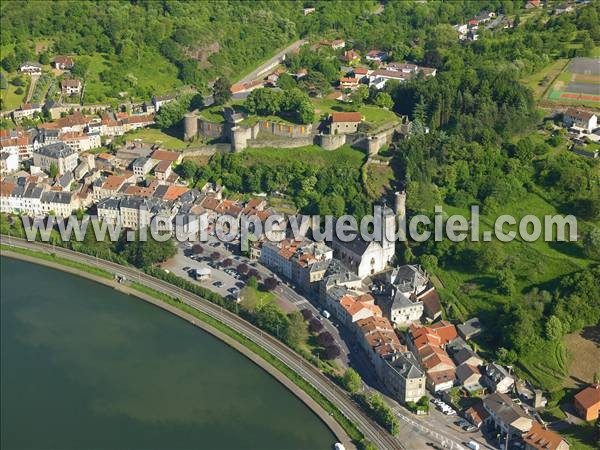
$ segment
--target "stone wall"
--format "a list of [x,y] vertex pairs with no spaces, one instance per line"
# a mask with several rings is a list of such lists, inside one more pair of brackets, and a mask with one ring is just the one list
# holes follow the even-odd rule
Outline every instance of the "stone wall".
[[232,145],[228,143],[220,143],[216,144],[210,144],[197,148],[183,150],[183,156],[211,156],[217,153],[227,153],[232,151]]
[[260,132],[270,133],[276,136],[289,137],[307,137],[313,135],[313,129],[312,124],[301,125],[289,124],[285,124],[273,121],[268,121],[264,120],[259,122]]
[[308,137],[288,138],[279,137],[275,137],[272,139],[265,138],[257,139],[252,139],[247,141],[247,147],[252,148],[270,147],[277,148],[289,148],[302,147],[306,146],[313,145],[315,140],[312,136]]
[[342,146],[346,143],[347,135],[342,134],[338,135],[321,134],[316,137],[316,143],[326,150],[334,150]]

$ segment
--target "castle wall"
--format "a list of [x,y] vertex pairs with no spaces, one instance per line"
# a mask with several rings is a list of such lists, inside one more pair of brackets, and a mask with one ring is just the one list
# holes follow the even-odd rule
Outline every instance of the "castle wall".
[[347,135],[342,134],[340,135],[336,135],[322,134],[317,136],[316,143],[326,150],[334,150],[342,146],[346,143]]
[[252,148],[270,147],[277,148],[292,148],[313,145],[315,139],[311,136],[309,137],[286,138],[284,137],[274,137],[273,139],[265,138],[261,137],[261,139],[251,139],[247,141],[247,147]]
[[194,112],[189,113],[185,114],[184,119],[184,141],[188,141],[194,138],[198,135],[198,118]]
[[312,136],[313,132],[312,124],[301,125],[289,124],[283,124],[278,122],[265,120],[263,121],[259,121],[260,131],[272,134],[276,136],[289,137],[305,137]]

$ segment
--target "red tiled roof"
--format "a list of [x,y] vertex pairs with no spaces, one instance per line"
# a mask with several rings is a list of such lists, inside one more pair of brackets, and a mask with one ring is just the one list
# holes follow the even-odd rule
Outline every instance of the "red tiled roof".
[[177,152],[173,152],[164,150],[156,150],[152,153],[151,157],[152,159],[161,160],[167,160],[173,162],[178,160],[181,154]]
[[575,395],[575,399],[583,408],[588,409],[592,408],[600,404],[600,384],[589,386],[581,391]]
[[362,117],[361,113],[357,112],[333,112],[331,115],[332,122],[358,122],[362,121]]
[[556,450],[564,440],[559,434],[544,427],[536,421],[533,421],[533,424],[530,430],[523,435],[523,439],[528,449],[530,447],[541,450]]

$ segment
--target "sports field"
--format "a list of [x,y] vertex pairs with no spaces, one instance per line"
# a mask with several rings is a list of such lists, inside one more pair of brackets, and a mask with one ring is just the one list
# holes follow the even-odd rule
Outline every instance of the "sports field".
[[587,58],[579,57],[573,59],[566,67],[562,73],[557,77],[547,95],[547,99],[557,103],[596,107],[600,107],[600,58]]

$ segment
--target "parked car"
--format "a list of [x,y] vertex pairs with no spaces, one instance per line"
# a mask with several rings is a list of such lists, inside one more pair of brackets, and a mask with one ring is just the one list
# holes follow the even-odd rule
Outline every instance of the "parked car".
[[182,270],[188,272],[186,271],[190,270],[190,267],[188,266],[184,266]]
[[479,442],[478,444],[477,442],[470,440],[472,441],[467,442],[466,445],[469,448],[473,450],[479,450],[480,448]]
[[223,285],[224,284],[220,281],[216,281],[211,284],[215,287],[222,287]]

